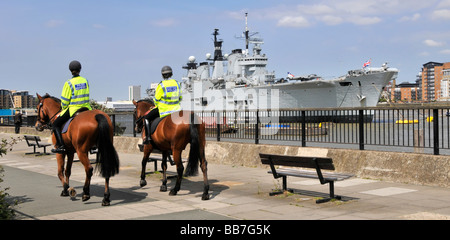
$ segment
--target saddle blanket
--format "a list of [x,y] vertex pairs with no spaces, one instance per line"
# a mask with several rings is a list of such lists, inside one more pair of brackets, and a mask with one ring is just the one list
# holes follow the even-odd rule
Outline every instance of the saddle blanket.
[[66,123],[65,122],[62,129],[62,133],[66,133],[68,130],[70,124],[73,119],[80,113],[86,111],[88,111],[88,109],[84,107],[82,108],[81,108],[76,112],[74,114]]

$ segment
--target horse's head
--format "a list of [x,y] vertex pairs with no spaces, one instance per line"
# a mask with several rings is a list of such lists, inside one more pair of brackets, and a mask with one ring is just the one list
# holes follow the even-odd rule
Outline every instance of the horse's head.
[[48,93],[43,96],[37,95],[39,102],[37,108],[37,120],[35,126],[36,130],[38,131],[42,131],[47,127],[49,127],[54,120],[57,114],[61,111],[61,107],[60,100],[56,98],[51,96]]
[[150,110],[155,106],[152,100],[148,99],[145,99],[137,101],[133,100],[133,104],[135,105],[134,115],[135,121],[135,130],[138,134],[139,133],[142,131],[143,125],[143,118],[149,110]]

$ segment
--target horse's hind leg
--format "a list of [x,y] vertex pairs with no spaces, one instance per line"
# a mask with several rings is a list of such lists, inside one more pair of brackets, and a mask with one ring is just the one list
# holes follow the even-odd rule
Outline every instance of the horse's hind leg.
[[110,199],[109,182],[109,178],[105,178],[105,188],[104,197],[102,201],[102,206],[109,206],[110,204]]
[[200,166],[203,173],[204,189],[202,196],[202,200],[209,200],[209,186],[207,174],[207,163],[204,152],[204,148],[200,150],[201,160],[201,164]]
[[176,195],[177,193],[180,189],[182,177],[183,177],[184,167],[182,163],[181,156],[181,151],[177,150],[173,150],[173,159],[176,165],[177,171],[177,179],[175,187],[170,191],[169,195]]

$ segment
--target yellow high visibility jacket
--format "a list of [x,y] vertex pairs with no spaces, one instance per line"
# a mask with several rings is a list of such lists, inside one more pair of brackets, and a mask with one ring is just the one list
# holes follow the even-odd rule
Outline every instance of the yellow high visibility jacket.
[[182,99],[180,86],[176,80],[172,79],[167,79],[169,80],[164,80],[159,83],[156,89],[155,96],[153,100],[160,113],[160,117],[163,117],[177,111],[180,111],[181,109],[180,103]]
[[67,111],[71,112],[70,113],[71,118],[75,112],[83,107],[89,108],[87,109],[92,110],[89,101],[90,101],[89,96],[89,84],[87,80],[81,76],[77,76],[65,82],[61,95],[61,102],[62,110],[60,114],[61,116]]

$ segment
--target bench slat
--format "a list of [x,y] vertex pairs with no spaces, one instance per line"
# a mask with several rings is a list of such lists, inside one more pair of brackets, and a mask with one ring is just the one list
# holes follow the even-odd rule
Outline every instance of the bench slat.
[[[283,168],[279,168],[281,169],[277,169],[277,174],[282,175],[300,177],[318,179],[318,176],[316,171],[305,170],[293,169]],[[341,181],[349,178],[355,176],[350,174],[336,173],[326,172],[322,172],[322,174],[325,180],[334,181]],[[269,171],[270,174],[273,171]]]
[[294,156],[263,154],[260,153],[261,162],[264,164],[271,164],[271,161],[275,165],[280,165],[292,167],[317,168],[313,160],[315,158],[320,168],[326,170],[335,170],[335,168],[331,158],[315,157]]

